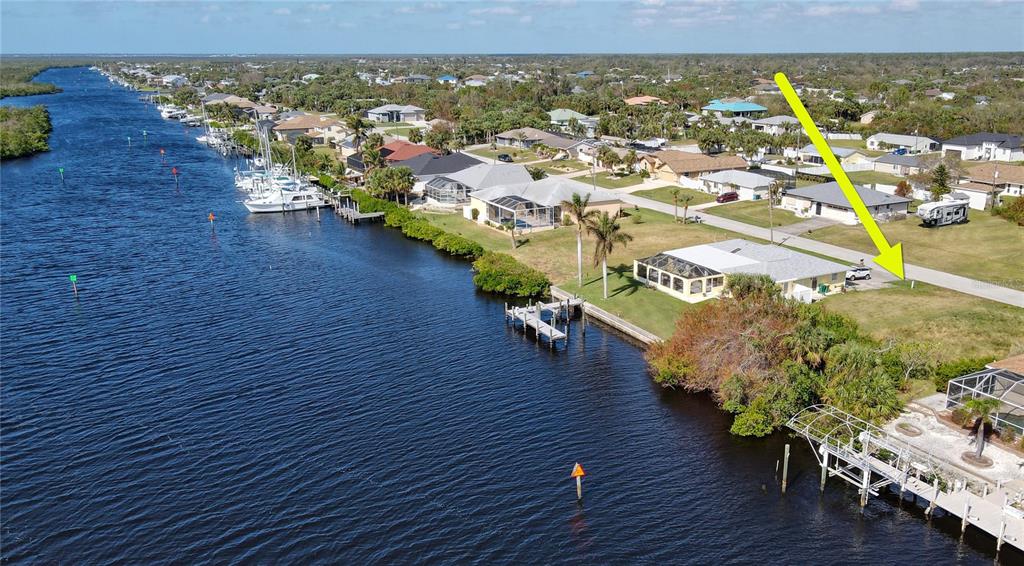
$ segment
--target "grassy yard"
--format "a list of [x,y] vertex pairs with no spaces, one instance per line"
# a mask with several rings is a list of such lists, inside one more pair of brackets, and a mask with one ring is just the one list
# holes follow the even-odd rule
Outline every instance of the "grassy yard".
[[487,249],[511,254],[527,264],[546,273],[551,281],[570,292],[578,293],[600,307],[663,337],[671,334],[675,318],[686,304],[665,294],[635,285],[630,277],[633,259],[650,256],[665,250],[739,237],[734,233],[701,224],[682,224],[673,222],[672,216],[641,208],[638,222],[631,220],[638,214],[622,220],[623,230],[635,238],[625,247],[617,247],[609,259],[609,300],[603,300],[600,268],[592,264],[593,238],[584,236],[584,285],[582,289],[576,285],[576,231],[574,225],[519,236],[519,247],[513,251],[508,233],[474,223],[457,214],[429,214],[424,217],[433,224],[477,241]]
[[[638,174],[632,174],[624,176],[615,175],[609,172],[601,172],[596,175],[595,184],[600,187],[608,189],[612,189],[623,188],[633,186],[641,183],[644,179]],[[591,174],[575,177],[573,179],[583,182],[591,183]]]
[[945,359],[973,356],[1005,357],[1015,345],[1019,347],[1024,341],[1020,331],[1024,326],[1024,309],[978,298],[918,282],[912,290],[908,282],[901,282],[880,290],[855,292],[830,296],[822,301],[826,307],[854,318],[867,331],[877,338],[895,337],[902,340],[934,342],[940,348],[941,356]]
[[[880,225],[890,243],[902,242],[904,257],[906,262],[1007,286],[1020,288],[1024,275],[1024,228],[984,211],[969,210],[969,223],[935,228],[922,228],[915,217]],[[806,237],[873,254],[875,249],[862,226],[837,225],[815,231]]]
[[[716,206],[704,210],[709,214],[765,228],[769,227],[769,209],[767,200],[734,202]],[[772,212],[772,220],[775,226],[782,226],[796,223],[804,220],[788,210],[780,209],[777,205]]]
[[848,176],[853,183],[865,185],[876,184],[897,185],[903,178],[883,172],[869,171],[857,171],[853,172],[849,172]]
[[534,164],[532,167],[536,167],[544,170],[550,175],[558,175],[577,172],[588,168],[588,165],[578,160],[553,160]]
[[714,201],[715,196],[711,194],[696,190],[671,186],[671,185],[634,192],[634,195],[662,202],[668,204],[673,204],[673,198],[670,191],[674,188],[679,188],[679,204],[681,210],[683,206],[682,199],[688,196],[693,197],[689,204],[692,206]]
[[519,148],[498,146],[498,150],[485,149],[476,149],[466,152],[489,160],[496,160],[497,156],[501,154],[508,154],[513,158],[513,162],[518,163],[533,161],[540,159],[538,155],[531,150]]
[[382,129],[381,132],[385,135],[396,136],[400,136],[404,138],[408,137],[410,132],[419,128],[411,127],[399,127],[395,128],[390,128]]
[[311,150],[315,153],[324,155],[332,159],[332,161],[338,162],[338,154],[334,149],[329,146],[325,145],[321,145],[315,146]]

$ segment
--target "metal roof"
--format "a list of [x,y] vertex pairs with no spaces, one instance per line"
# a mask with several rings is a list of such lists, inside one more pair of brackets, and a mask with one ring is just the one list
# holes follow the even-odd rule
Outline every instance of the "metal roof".
[[[785,195],[806,199],[841,208],[851,209],[851,205],[836,181],[827,183],[787,190]],[[910,203],[912,199],[887,194],[854,184],[854,188],[864,203],[865,207],[872,207]]]
[[659,270],[664,271],[677,276],[688,279],[718,275],[722,273],[706,267],[665,253],[660,253],[650,257],[637,260],[638,262]]

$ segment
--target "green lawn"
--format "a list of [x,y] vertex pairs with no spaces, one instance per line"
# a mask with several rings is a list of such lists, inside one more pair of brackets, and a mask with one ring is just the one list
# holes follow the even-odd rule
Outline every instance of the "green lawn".
[[860,184],[879,184],[896,185],[904,179],[884,172],[868,171],[857,171],[853,172],[849,172],[848,176],[853,183]]
[[[769,209],[767,200],[758,200],[756,201],[743,201],[724,204],[704,209],[709,214],[765,228],[769,227]],[[771,213],[774,226],[782,226],[796,223],[804,220],[788,210],[780,209],[777,205]]]
[[590,167],[586,164],[577,160],[553,160],[534,164],[530,166],[545,170],[550,175],[557,175],[571,173],[581,171]]
[[507,154],[513,158],[513,162],[520,163],[539,160],[541,158],[531,150],[519,148],[498,146],[498,150],[484,149],[476,149],[466,152],[490,160],[496,160],[497,156],[501,154]]
[[399,127],[397,128],[387,128],[382,130],[383,135],[399,136],[407,138],[410,132],[419,128],[411,127]]
[[[601,172],[596,174],[596,179],[593,181],[597,186],[608,189],[612,189],[623,188],[633,186],[641,183],[644,179],[638,174],[632,174],[624,176],[615,175],[609,172]],[[575,180],[590,183],[592,175],[586,174],[578,177],[574,177]]]
[[683,206],[683,199],[688,196],[693,197],[690,202],[690,206],[701,204],[714,201],[715,196],[711,194],[696,190],[671,186],[671,185],[634,192],[634,195],[650,199],[669,204],[673,204],[673,197],[670,191],[673,189],[679,189],[679,204],[681,210]]
[[338,160],[338,155],[336,151],[332,148],[323,144],[318,146],[314,146],[311,150],[315,153],[324,155],[330,158],[337,163]]
[[1024,327],[1024,309],[963,294],[917,282],[912,290],[908,282],[900,282],[879,290],[852,292],[829,296],[822,301],[826,307],[854,318],[863,328],[877,338],[895,337],[905,341],[933,342],[938,348],[940,357],[947,360],[969,356],[989,356],[1000,358],[1008,356],[1012,348],[1024,345],[1020,329]]
[[645,287],[639,282],[632,278],[632,265],[620,265],[613,268],[609,267],[608,282],[609,296],[607,300],[603,299],[603,289],[602,278],[599,271],[585,278],[583,287],[579,287],[575,278],[563,282],[557,286],[570,293],[577,294],[596,306],[635,324],[664,339],[668,338],[673,334],[676,320],[682,311],[694,306],[664,293]]
[[883,155],[888,152],[883,151],[866,149],[866,140],[827,140],[830,147],[856,149],[865,155],[874,156],[878,156]]
[[[890,243],[902,242],[904,258],[906,262],[1003,285],[1021,287],[1024,270],[1024,228],[984,211],[969,210],[969,223],[935,228],[923,228],[913,215],[905,220],[880,224],[881,229]],[[813,231],[806,237],[874,254],[875,248],[863,227],[837,225]]]

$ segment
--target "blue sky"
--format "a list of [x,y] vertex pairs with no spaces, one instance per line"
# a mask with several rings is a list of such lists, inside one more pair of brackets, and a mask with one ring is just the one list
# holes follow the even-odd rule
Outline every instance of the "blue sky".
[[616,2],[595,0],[477,1],[358,1],[316,2],[294,1],[256,2],[242,0],[202,1],[67,1],[63,2],[3,0],[0,4],[0,53],[28,53],[648,53],[1024,51],[1024,0],[861,0],[857,1],[641,0]]

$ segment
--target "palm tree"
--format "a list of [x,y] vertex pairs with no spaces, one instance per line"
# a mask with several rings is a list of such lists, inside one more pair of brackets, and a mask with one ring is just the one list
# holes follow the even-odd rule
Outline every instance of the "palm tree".
[[385,159],[381,153],[379,148],[371,148],[373,147],[363,150],[363,160],[365,167],[365,174],[367,175],[374,169],[379,168],[384,166]]
[[517,248],[517,242],[515,234],[515,223],[512,221],[506,221],[502,223],[503,227],[508,230],[511,236],[512,246],[513,250]]
[[363,138],[368,125],[363,118],[355,114],[351,114],[345,118],[345,124],[347,128],[353,132],[353,133],[357,147]]
[[382,134],[374,132],[370,134],[365,137],[364,149],[368,148],[373,149],[378,149],[384,145],[384,139]]
[[408,196],[415,185],[416,179],[412,171],[409,167],[402,166],[391,169],[394,176],[392,180],[393,184],[392,188],[395,192],[396,204],[398,201],[398,195],[402,194],[404,198],[404,204],[408,207]]
[[582,288],[583,282],[583,257],[582,242],[583,232],[590,220],[596,215],[596,211],[592,210],[588,210],[590,194],[582,197],[577,193],[573,193],[571,200],[564,201],[560,204],[563,213],[568,214],[577,227],[577,253],[578,275],[578,283]]
[[632,173],[634,168],[639,161],[639,157],[635,149],[630,149],[627,153],[622,160],[622,162],[626,167],[629,173]]
[[976,459],[981,459],[985,441],[985,425],[992,422],[991,417],[993,413],[997,412],[1001,405],[1001,400],[993,398],[973,398],[964,402],[964,406],[972,417],[975,417],[975,425],[978,429],[976,436],[977,445],[975,456]]
[[768,190],[769,212],[769,221],[770,243],[774,244],[773,229],[773,211],[776,198],[780,195],[782,190],[785,186],[785,182],[781,178],[771,183]]
[[616,244],[620,244],[624,246],[634,238],[630,235],[621,231],[621,225],[617,222],[622,215],[621,210],[613,216],[609,216],[608,211],[603,211],[597,216],[591,219],[587,226],[588,232],[596,238],[594,258],[595,267],[600,264],[602,268],[603,290],[603,298],[608,299],[607,262],[607,258],[613,251]]
[[674,210],[673,216],[674,218],[674,222],[678,222],[678,206],[679,196],[682,190],[680,187],[674,187],[669,190],[670,195],[671,195],[673,200]]
[[412,143],[419,144],[423,139],[423,132],[419,128],[415,128],[409,131],[408,137],[408,141]]
[[684,224],[688,222],[688,211],[689,203],[693,200],[694,196],[688,194],[683,197],[682,200],[684,204],[684,213],[683,222]]

